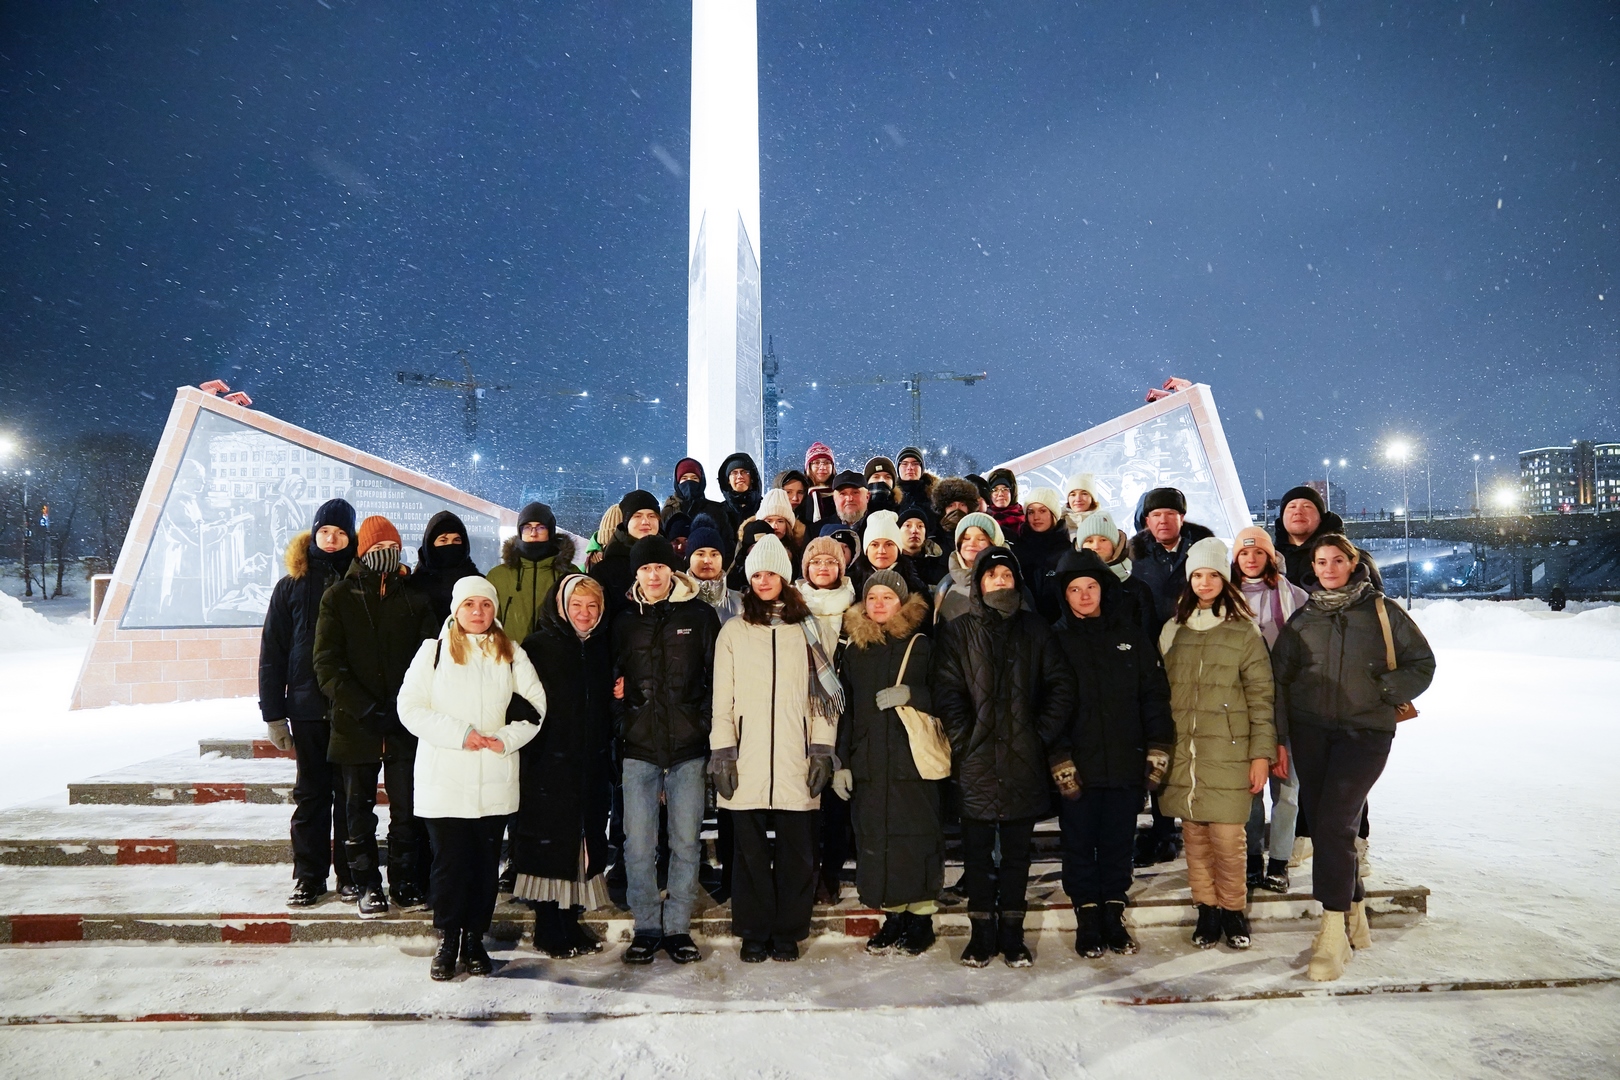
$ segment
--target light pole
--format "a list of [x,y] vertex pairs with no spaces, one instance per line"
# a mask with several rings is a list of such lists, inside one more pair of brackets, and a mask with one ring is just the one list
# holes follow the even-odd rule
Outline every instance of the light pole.
[[650,457],[643,455],[638,462],[633,463],[631,456],[626,455],[621,457],[621,464],[630,469],[633,473],[635,489],[640,489],[639,478],[639,470],[641,466],[650,464]]
[[[1480,495],[1479,475],[1482,459],[1481,455],[1476,453],[1473,457],[1474,467],[1474,508],[1476,515],[1481,515],[1483,508]],[[1488,455],[1489,462],[1494,462],[1495,454]]]
[[1410,449],[1407,443],[1398,441],[1390,445],[1387,453],[1389,458],[1400,461],[1403,493],[1402,506],[1403,525],[1405,540],[1405,577],[1406,607],[1409,612],[1411,608],[1412,588],[1410,521],[1411,514],[1407,483],[1407,465]]
[[[1331,471],[1332,463],[1331,459],[1324,458],[1322,463],[1325,469],[1324,488],[1324,502],[1328,510],[1332,511],[1331,488]],[[1347,459],[1340,458],[1337,465],[1342,468],[1346,467]]]

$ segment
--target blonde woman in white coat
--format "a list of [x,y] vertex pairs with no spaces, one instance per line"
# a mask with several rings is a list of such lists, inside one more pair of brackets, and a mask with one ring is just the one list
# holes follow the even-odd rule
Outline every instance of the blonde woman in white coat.
[[482,942],[491,920],[496,897],[501,841],[509,816],[517,810],[519,795],[519,750],[539,733],[539,723],[508,723],[507,714],[514,692],[527,700],[543,720],[546,710],[545,693],[528,657],[510,641],[496,621],[497,590],[486,578],[470,575],[455,582],[450,615],[436,639],[423,642],[404,679],[397,702],[401,722],[419,741],[414,775],[418,816],[425,821],[433,848],[432,889],[435,928],[443,935],[431,968],[431,977],[441,982],[454,976],[459,955],[470,975],[489,975],[492,965]]
[[[715,648],[710,768],[722,808],[732,811],[734,834],[732,912],[733,931],[742,941],[742,961],[798,960],[798,943],[808,936],[814,900],[816,849],[815,825],[820,793],[832,776],[838,717],[842,710],[842,686],[808,607],[790,581],[793,566],[785,548],[775,536],[764,536],[750,552],[744,565],[750,582],[741,613],[722,626]],[[774,846],[766,833],[775,831]]]

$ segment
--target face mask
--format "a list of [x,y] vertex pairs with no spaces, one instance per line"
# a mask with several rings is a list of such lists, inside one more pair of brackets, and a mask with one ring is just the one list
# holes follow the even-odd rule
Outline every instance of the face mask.
[[379,574],[388,574],[398,570],[401,564],[399,548],[380,548],[374,547],[363,556],[361,561],[369,569]]
[[677,485],[677,492],[680,499],[685,503],[690,504],[703,498],[705,487],[701,481],[695,480],[687,480]]
[[451,544],[442,546],[434,546],[430,545],[427,549],[427,559],[431,566],[437,569],[447,569],[459,564],[465,559],[466,544]]
[[329,567],[339,573],[345,572],[353,559],[354,546],[352,542],[335,552],[327,552],[323,550],[312,540],[308,547],[310,561]]
[[1005,616],[1009,616],[1018,611],[1021,605],[1022,597],[1019,589],[1010,589],[990,591],[982,595],[985,605]]
[[516,545],[516,549],[522,557],[531,561],[539,561],[555,555],[557,551],[557,541],[553,539],[542,541],[527,541],[519,540]]

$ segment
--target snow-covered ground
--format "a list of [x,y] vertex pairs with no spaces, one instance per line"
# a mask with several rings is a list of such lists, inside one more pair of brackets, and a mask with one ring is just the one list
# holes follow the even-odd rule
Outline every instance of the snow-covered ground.
[[[1401,1076],[1600,1077],[1620,1075],[1620,986],[1330,997],[1298,975],[1311,938],[1308,926],[1261,925],[1250,953],[1192,950],[1182,929],[1143,929],[1140,956],[1088,962],[1074,956],[1068,935],[1040,934],[1034,969],[967,971],[954,964],[955,939],[915,961],[867,958],[849,938],[816,938],[799,965],[742,966],[728,943],[693,968],[625,969],[613,950],[593,960],[549,962],[526,948],[496,953],[509,964],[495,978],[430,984],[422,942],[353,946],[28,946],[0,948],[0,1015],[319,1012],[397,1016],[400,1021],[165,1023],[14,1028],[0,1032],[5,1076],[124,1075],[333,1076],[358,1070],[417,1077],[541,1074],[561,1076],[982,1077],[1027,1076]],[[1603,977],[1620,974],[1616,819],[1620,816],[1620,607],[1553,614],[1538,604],[1432,601],[1415,612],[1439,653],[1439,674],[1417,720],[1403,726],[1389,768],[1372,797],[1373,859],[1392,876],[1432,887],[1429,917],[1405,929],[1375,931],[1375,948],[1357,957],[1337,991],[1366,991],[1420,982]],[[66,703],[82,646],[27,635],[0,637],[0,805],[26,801],[86,776],[194,747],[196,737],[257,733],[251,701],[68,713]],[[1304,998],[1142,1006],[1123,1004],[1135,996],[1284,993]],[[540,1013],[542,1022],[405,1021],[404,1016]]]

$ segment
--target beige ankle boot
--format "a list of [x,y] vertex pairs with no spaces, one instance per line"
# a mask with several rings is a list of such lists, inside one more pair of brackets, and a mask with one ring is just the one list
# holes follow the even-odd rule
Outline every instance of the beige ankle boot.
[[1340,978],[1351,955],[1351,948],[1346,933],[1345,912],[1324,911],[1319,931],[1313,943],[1313,950],[1308,969],[1308,978],[1314,981],[1333,981]]
[[1357,950],[1365,949],[1371,946],[1370,929],[1365,910],[1365,901],[1353,902],[1345,920],[1348,939],[1352,947]]

